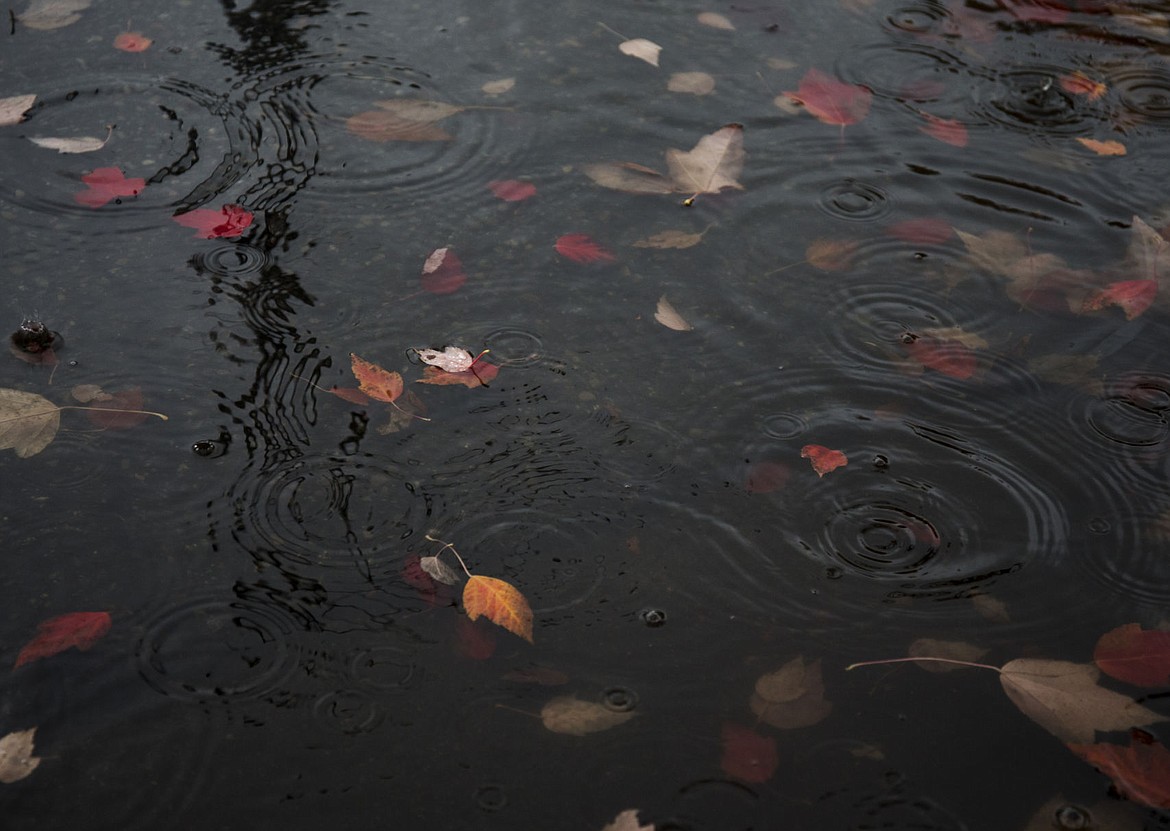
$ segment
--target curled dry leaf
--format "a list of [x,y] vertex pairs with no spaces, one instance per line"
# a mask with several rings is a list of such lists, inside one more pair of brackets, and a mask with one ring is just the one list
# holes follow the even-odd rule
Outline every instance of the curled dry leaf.
[[454,136],[437,125],[438,121],[463,111],[464,107],[439,102],[416,99],[394,99],[373,102],[378,109],[363,112],[346,119],[347,130],[363,139],[380,142],[393,141],[421,142],[434,141],[450,141]]
[[58,431],[60,422],[60,409],[49,400],[37,394],[8,388],[0,388],[0,450],[12,448],[18,457],[27,458],[40,452],[51,443]]
[[[920,638],[910,644],[908,654],[913,657],[942,657],[964,662],[976,662],[987,653],[987,649],[965,642],[940,640],[928,638]],[[919,667],[926,671],[941,673],[967,668],[959,664],[939,662],[924,662],[917,663]]]
[[634,38],[622,42],[618,48],[624,54],[638,58],[656,67],[658,66],[658,59],[662,47],[652,41],[642,38]]
[[572,696],[558,696],[543,706],[540,716],[545,727],[552,732],[580,736],[609,729],[624,723],[636,714],[631,711],[614,711],[600,703],[580,700]]
[[37,97],[35,94],[29,94],[0,98],[0,126],[6,126],[22,122],[24,113],[31,108]]
[[533,613],[526,599],[519,590],[504,580],[480,575],[472,575],[465,585],[463,593],[463,605],[468,617],[474,621],[481,615],[529,642],[533,642]]
[[34,756],[34,739],[37,728],[33,727],[27,730],[11,732],[0,739],[0,783],[9,784],[23,779],[30,775],[41,762],[41,758]]
[[824,688],[820,659],[806,665],[802,656],[798,656],[776,671],[762,676],[757,680],[749,705],[753,713],[762,721],[780,729],[793,729],[810,726],[823,720],[832,710],[832,704],[824,699]]
[[664,326],[676,331],[691,331],[694,327],[684,318],[677,311],[669,302],[664,294],[658,301],[654,319]]
[[435,580],[448,585],[454,585],[459,581],[459,577],[457,573],[445,563],[436,556],[424,556],[419,559],[418,565],[421,570]]
[[667,87],[669,91],[699,95],[707,95],[714,91],[716,84],[714,77],[707,73],[698,71],[680,72],[671,75]]

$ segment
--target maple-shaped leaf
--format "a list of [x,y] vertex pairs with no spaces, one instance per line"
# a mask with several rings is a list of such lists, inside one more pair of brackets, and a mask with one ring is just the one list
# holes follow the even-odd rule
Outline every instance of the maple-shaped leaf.
[[488,183],[488,187],[496,197],[504,201],[513,202],[522,201],[536,195],[537,189],[531,182],[519,180],[495,180]]
[[802,656],[797,656],[778,670],[764,675],[757,680],[749,702],[750,709],[761,721],[781,729],[795,729],[810,726],[819,722],[829,715],[833,705],[825,699],[821,663],[820,659],[806,664]]
[[39,624],[36,636],[23,646],[16,659],[14,666],[16,668],[35,660],[51,656],[70,648],[76,648],[83,651],[88,649],[109,631],[113,622],[108,612],[74,612],[49,619]]
[[966,127],[962,122],[951,119],[945,119],[924,113],[923,115],[927,123],[919,127],[920,131],[940,141],[958,147],[965,147],[968,143],[968,132]]
[[554,247],[557,252],[568,259],[580,263],[605,262],[614,262],[616,258],[612,253],[586,234],[564,234],[557,239]]
[[1086,298],[1082,306],[1082,311],[1090,311],[1099,310],[1109,305],[1115,305],[1121,308],[1127,320],[1132,320],[1151,306],[1156,298],[1158,287],[1157,281],[1145,279],[1114,282]]
[[1170,632],[1158,630],[1144,630],[1138,623],[1131,623],[1116,628],[1100,637],[1094,649],[1093,659],[1098,668],[1110,676],[1127,683],[1148,687],[1170,686]]
[[469,618],[474,621],[482,614],[494,623],[533,643],[533,613],[526,599],[520,591],[504,580],[480,575],[471,575],[463,588],[463,606]]
[[428,293],[443,295],[452,293],[460,288],[467,280],[461,260],[450,247],[445,247],[433,250],[428,256],[423,265],[420,281],[421,288]]
[[98,208],[119,197],[138,195],[146,186],[145,178],[127,178],[119,168],[108,167],[96,169],[80,178],[87,186],[87,190],[74,194],[74,200],[80,204],[93,208]]
[[175,222],[182,226],[195,229],[196,237],[205,239],[238,237],[252,224],[254,217],[253,213],[238,205],[230,204],[217,209],[196,209],[171,217]]
[[976,353],[961,340],[908,333],[902,338],[909,356],[923,366],[954,378],[964,380],[973,376],[978,368],[978,359]]
[[845,454],[841,451],[814,444],[808,444],[801,448],[801,457],[809,459],[814,470],[821,478],[827,473],[846,465],[848,460]]
[[398,372],[388,371],[378,365],[365,360],[351,352],[351,370],[358,381],[360,390],[371,398],[382,402],[393,403],[402,393],[405,386],[402,377]]
[[612,709],[598,702],[580,700],[572,696],[559,696],[552,699],[543,706],[540,714],[542,722],[547,729],[556,733],[581,736],[609,729],[628,721],[636,714],[632,711]]
[[1152,808],[1170,808],[1170,751],[1159,742],[1143,740],[1134,737],[1128,746],[1107,743],[1085,744],[1068,743],[1068,747],[1077,755],[1091,764],[1111,779],[1118,792],[1130,800]]
[[347,130],[362,139],[381,142],[392,141],[424,142],[431,141],[449,141],[454,137],[436,122],[463,111],[464,107],[439,102],[415,99],[395,99],[373,102],[378,109],[359,113],[346,120]]
[[60,424],[60,408],[47,399],[37,394],[9,388],[0,388],[0,450],[12,448],[18,457],[26,458],[38,453],[50,444],[56,435]]
[[146,51],[153,43],[152,39],[139,32],[123,32],[116,36],[113,44],[116,49],[127,52],[136,53]]
[[722,728],[723,753],[721,759],[721,769],[729,776],[752,784],[765,782],[772,777],[778,764],[778,752],[775,738],[761,735],[749,728],[733,723],[725,723]]
[[842,82],[815,68],[810,68],[803,77],[797,90],[785,92],[789,97],[804,105],[806,109],[822,122],[844,126],[859,122],[868,114],[872,100],[872,92],[866,87]]
[[665,152],[670,175],[666,176],[651,168],[628,162],[609,162],[586,165],[583,170],[594,182],[605,187],[632,193],[663,194],[670,193],[687,193],[693,196],[702,193],[715,193],[725,188],[743,189],[737,178],[742,171],[745,155],[743,147],[743,125],[731,122],[703,138],[689,152],[672,148]]
[[416,379],[416,383],[436,385],[461,385],[471,388],[486,386],[496,378],[499,372],[499,367],[484,360],[479,360],[470,369],[459,372],[449,372],[435,366],[424,367],[422,378]]
[[34,756],[34,739],[37,728],[35,727],[26,730],[11,732],[0,738],[0,783],[9,784],[22,780],[31,774],[39,765],[41,758]]

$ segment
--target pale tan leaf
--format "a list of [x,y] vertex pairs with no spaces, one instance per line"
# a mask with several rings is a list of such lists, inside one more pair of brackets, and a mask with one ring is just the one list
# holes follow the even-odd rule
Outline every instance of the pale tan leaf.
[[[475,358],[468,350],[455,346],[449,345],[441,351],[429,348],[414,350],[424,364],[435,366],[448,372],[462,372],[467,370],[475,363]],[[424,274],[427,268],[424,264]]]
[[384,111],[392,113],[402,119],[418,122],[432,122],[440,120],[463,111],[465,107],[441,102],[419,99],[392,99],[373,102],[375,106]]
[[[934,657],[975,663],[987,653],[987,649],[965,642],[920,638],[910,644],[908,651],[909,657]],[[966,668],[957,664],[928,661],[916,663],[920,668],[926,671],[938,673],[948,672]]]
[[666,327],[676,331],[689,331],[693,330],[693,326],[687,321],[677,311],[669,302],[664,294],[658,302],[654,317],[656,321]]
[[493,96],[500,95],[509,91],[515,86],[516,80],[515,78],[510,77],[484,83],[480,88],[484,93]]
[[77,154],[96,151],[102,149],[109,140],[112,134],[112,128],[109,128],[106,137],[83,136],[79,137],[29,137],[29,140],[38,146],[48,149],[52,149],[63,154]]
[[625,722],[633,717],[634,713],[630,711],[614,711],[599,703],[580,700],[571,696],[559,696],[546,703],[542,709],[540,716],[545,727],[552,732],[581,736],[609,729]]
[[651,825],[643,825],[639,822],[637,809],[627,809],[618,814],[614,821],[605,826],[601,831],[655,831],[655,826]]
[[33,727],[27,730],[11,732],[0,739],[0,783],[9,784],[23,779],[30,775],[41,762],[41,758],[34,756],[34,739],[37,728]]
[[698,71],[693,72],[679,72],[671,74],[667,87],[669,91],[699,95],[706,95],[712,93],[716,84],[714,77],[707,73]]
[[1080,744],[1094,743],[1096,732],[1126,731],[1164,721],[1166,717],[1147,709],[1129,697],[1101,687],[1097,683],[1100,673],[1095,665],[1043,659],[1016,659],[1005,664],[1000,671],[1001,684],[1010,699],[1023,713],[1063,741]]
[[635,193],[646,193],[663,194],[675,192],[673,184],[660,173],[650,168],[632,163],[606,162],[586,165],[582,169],[594,182],[608,188]]
[[419,561],[419,566],[424,572],[437,581],[449,585],[455,585],[459,580],[459,575],[449,566],[436,556],[429,556],[421,557]]
[[32,106],[36,98],[35,94],[8,97],[0,99],[0,126],[7,126],[22,121],[24,113]]
[[364,139],[374,141],[408,141],[413,142],[436,141],[448,141],[454,137],[435,123],[462,111],[464,107],[439,102],[416,99],[393,99],[374,102],[378,109],[360,113],[347,119],[346,126],[349,131]]
[[697,15],[698,22],[708,27],[724,30],[735,30],[735,27],[727,17],[721,14],[713,12],[702,12]]
[[93,384],[83,384],[74,386],[71,390],[71,396],[80,403],[85,404],[96,401],[108,401],[113,399],[113,396],[105,392],[99,385]]
[[399,432],[408,428],[418,420],[424,418],[427,408],[421,399],[412,391],[405,391],[401,397],[395,402],[395,407],[390,409],[388,421],[375,429],[381,435],[387,435]]
[[0,388],[0,450],[12,448],[20,458],[26,458],[38,453],[51,443],[59,429],[60,409],[49,400],[36,394],[8,388]]
[[666,156],[669,172],[677,190],[681,192],[704,193],[716,193],[724,188],[743,189],[737,180],[744,163],[743,134],[743,125],[733,123],[724,126],[715,132],[703,137],[692,150],[685,152],[673,148],[667,151]]
[[819,722],[829,715],[833,705],[824,699],[824,689],[820,659],[805,665],[803,658],[798,656],[780,669],[760,677],[749,700],[750,710],[763,722],[781,729],[795,729],[810,726]]
[[658,66],[658,58],[662,47],[652,41],[642,38],[634,38],[622,42],[618,48],[624,54],[638,58],[656,67]]
[[818,238],[811,241],[806,248],[806,259],[809,264],[822,271],[840,271],[847,270],[853,265],[853,258],[859,247],[859,243],[853,240]]
[[[772,69],[779,70],[788,70],[796,68],[799,64],[795,61],[787,59],[775,57],[769,57],[766,61],[767,66]],[[788,96],[781,96],[786,98]]]
[[987,349],[990,345],[987,340],[976,334],[969,332],[957,326],[949,327],[931,327],[918,330],[918,334],[936,339],[957,342],[971,349]]
[[973,606],[980,615],[987,620],[996,623],[1007,623],[1012,620],[1007,606],[1003,601],[988,594],[978,594],[971,598]]
[[633,247],[663,249],[685,249],[697,245],[703,238],[706,232],[696,233],[690,233],[678,230],[666,230],[637,241],[631,244]]
[[32,0],[27,10],[18,16],[19,21],[29,28],[41,30],[51,30],[69,25],[80,19],[78,12],[85,10],[90,6],[92,0]]
[[[802,656],[798,656],[788,662],[778,670],[761,676],[755,684],[755,693],[762,699],[769,702],[778,703],[792,701],[799,698],[807,693],[810,681],[816,686],[816,681],[810,677]],[[815,664],[819,669],[819,661]]]
[[788,115],[798,115],[802,113],[804,108],[789,96],[785,94],[780,94],[773,98],[773,105]]

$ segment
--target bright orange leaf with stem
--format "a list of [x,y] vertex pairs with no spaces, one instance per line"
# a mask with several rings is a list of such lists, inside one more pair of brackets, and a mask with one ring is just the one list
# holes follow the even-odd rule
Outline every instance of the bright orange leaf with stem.
[[392,404],[402,393],[404,389],[404,382],[402,377],[398,372],[388,371],[374,363],[365,360],[354,353],[350,353],[352,373],[359,382],[359,389],[371,398]]
[[469,578],[463,589],[463,606],[470,620],[474,621],[482,615],[503,628],[533,643],[533,613],[525,597],[515,586],[501,579],[472,574],[453,545],[426,535],[428,540],[443,543],[445,549],[450,548]]

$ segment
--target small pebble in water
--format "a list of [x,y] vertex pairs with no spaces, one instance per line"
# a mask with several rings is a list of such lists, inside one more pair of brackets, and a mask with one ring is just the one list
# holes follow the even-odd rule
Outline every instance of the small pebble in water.
[[200,440],[193,443],[192,448],[192,452],[201,457],[209,458],[222,456],[226,452],[226,448],[222,443],[212,440]]
[[650,608],[639,611],[639,617],[646,626],[654,628],[659,627],[665,624],[667,616],[664,611],[657,609]]
[[1071,804],[1062,806],[1054,814],[1055,826],[1061,829],[1083,829],[1092,827],[1092,818],[1086,809]]

